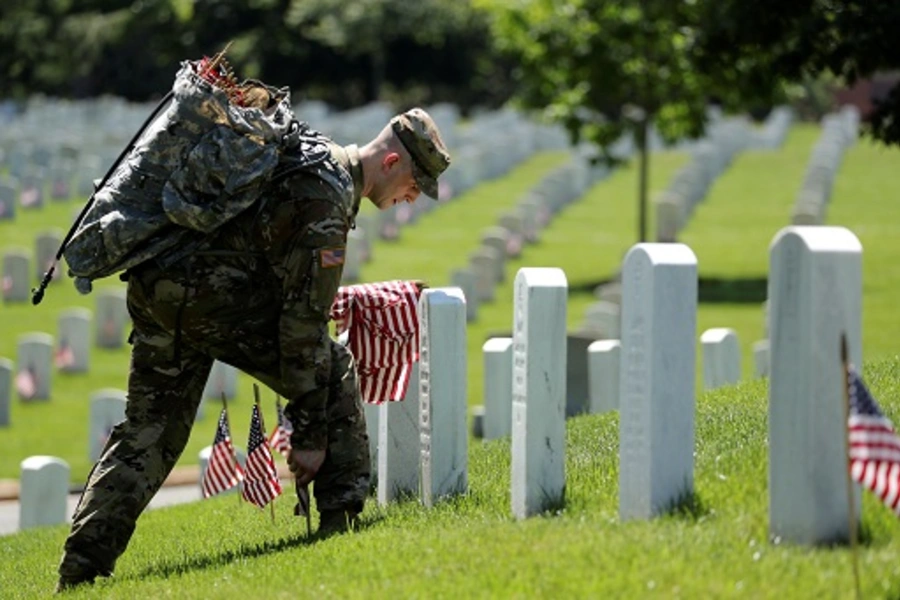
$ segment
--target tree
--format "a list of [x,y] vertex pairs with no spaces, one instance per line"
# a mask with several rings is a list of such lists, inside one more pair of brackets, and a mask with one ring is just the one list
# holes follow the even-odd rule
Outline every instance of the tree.
[[665,0],[527,0],[513,3],[503,0],[480,0],[479,5],[489,10],[500,49],[515,56],[518,64],[514,74],[518,84],[517,99],[525,107],[540,110],[552,119],[564,124],[574,142],[587,141],[597,145],[601,161],[614,162],[618,159],[609,152],[612,144],[627,132],[633,135],[639,152],[638,241],[647,240],[647,185],[649,166],[647,139],[649,125],[653,123],[664,139],[669,140],[698,135],[702,132],[709,89],[707,78],[693,68],[690,53],[694,37],[694,3]]
[[[785,82],[811,80],[821,76],[834,76],[848,84],[883,71],[900,69],[900,46],[896,43],[900,22],[900,3],[868,0],[758,0],[751,2],[740,0],[706,0],[698,5],[698,35],[695,45],[695,61],[699,69],[714,73],[728,72],[729,66],[753,58],[759,67],[753,70],[754,79],[744,78],[732,82],[739,93],[744,93],[748,87],[758,86],[774,88]],[[895,86],[888,98],[877,107],[869,125],[869,134],[887,144],[900,144],[900,86]]]

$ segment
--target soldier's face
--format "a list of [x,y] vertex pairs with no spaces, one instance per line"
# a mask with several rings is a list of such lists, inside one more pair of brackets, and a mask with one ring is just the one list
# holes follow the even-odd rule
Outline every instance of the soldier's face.
[[382,185],[377,193],[373,193],[371,199],[380,210],[385,210],[397,204],[404,202],[413,203],[420,196],[420,191],[413,176],[410,162],[402,160],[398,157],[394,160],[387,161],[383,164],[382,177]]

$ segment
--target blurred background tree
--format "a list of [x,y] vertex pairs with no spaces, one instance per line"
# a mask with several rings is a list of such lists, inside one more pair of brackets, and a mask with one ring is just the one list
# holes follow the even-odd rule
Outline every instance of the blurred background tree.
[[180,61],[212,54],[234,40],[229,56],[239,75],[259,78],[274,85],[292,87],[295,99],[315,98],[341,109],[388,97],[397,105],[451,101],[465,110],[477,105],[493,107],[503,104],[511,94],[510,65],[499,60],[491,45],[486,15],[473,9],[467,0],[422,0],[412,3],[395,0],[362,0],[351,2],[327,0],[137,0],[126,6],[115,0],[8,0],[0,5],[0,74],[5,82],[0,97],[20,99],[36,93],[79,98],[111,93],[133,100],[149,100],[163,95],[170,87]]

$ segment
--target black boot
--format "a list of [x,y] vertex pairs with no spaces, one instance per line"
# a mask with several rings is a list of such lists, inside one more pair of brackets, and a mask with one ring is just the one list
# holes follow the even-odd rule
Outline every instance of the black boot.
[[328,510],[320,512],[320,521],[317,535],[322,538],[347,532],[355,529],[358,523],[358,513],[354,511],[340,510]]

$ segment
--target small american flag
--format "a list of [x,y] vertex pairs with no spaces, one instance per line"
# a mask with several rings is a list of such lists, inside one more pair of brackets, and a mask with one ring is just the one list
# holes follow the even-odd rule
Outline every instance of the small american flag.
[[420,289],[413,281],[388,281],[376,283],[340,287],[331,308],[331,318],[335,320],[338,333],[348,332],[348,347],[357,363],[362,400],[372,404],[402,400],[408,387],[412,363],[418,360],[418,343],[419,339],[417,305]]
[[849,392],[849,455],[851,476],[856,481],[872,491],[891,509],[900,517],[900,441],[891,422],[882,412],[859,376],[851,366],[848,370]]
[[71,346],[64,338],[61,342],[60,346],[55,354],[54,360],[56,368],[63,370],[73,367],[75,364],[75,356]]
[[325,248],[320,251],[320,261],[321,267],[325,268],[336,267],[344,264],[345,260],[345,248],[342,247],[338,248]]
[[290,453],[291,449],[290,438],[293,428],[289,420],[285,417],[283,408],[280,401],[280,396],[276,400],[277,425],[269,439],[270,447],[274,450],[280,452],[286,459]]
[[8,295],[13,289],[14,285],[13,278],[8,275],[4,275],[2,279],[2,289],[4,296]]
[[236,459],[230,436],[227,412],[223,409],[220,416],[213,446],[201,484],[204,498],[217,494],[237,486],[244,478],[243,471]]
[[272,455],[266,442],[266,438],[262,426],[258,404],[253,405],[248,444],[248,455],[246,463],[246,475],[242,495],[244,499],[259,507],[263,508],[283,491],[278,478]]
[[21,399],[29,400],[35,397],[37,390],[37,379],[33,368],[29,367],[19,371],[16,376],[15,381],[15,386],[18,394]]

